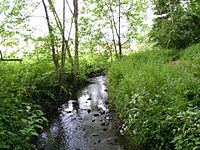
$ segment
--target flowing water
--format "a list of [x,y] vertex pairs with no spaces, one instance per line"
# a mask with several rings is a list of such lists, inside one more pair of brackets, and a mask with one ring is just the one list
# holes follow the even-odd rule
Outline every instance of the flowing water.
[[41,149],[50,150],[126,150],[125,146],[124,139],[120,134],[118,129],[116,128],[112,118],[109,112],[107,104],[107,95],[105,83],[105,76],[100,76],[91,79],[91,84],[79,91],[78,96],[78,100],[69,100],[59,108],[59,116],[53,120],[46,132],[42,133],[39,141]]

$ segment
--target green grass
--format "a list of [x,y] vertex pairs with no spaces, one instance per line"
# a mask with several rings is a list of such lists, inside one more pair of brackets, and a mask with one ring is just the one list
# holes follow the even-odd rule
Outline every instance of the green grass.
[[200,131],[200,112],[199,108],[200,104],[200,44],[197,44],[179,52],[173,50],[161,49],[154,49],[131,54],[129,56],[125,56],[122,60],[114,62],[108,71],[108,84],[110,105],[115,108],[126,127],[125,126],[125,131],[130,137],[130,142],[136,147],[142,145],[147,146],[148,149],[200,149],[200,136],[199,138]]

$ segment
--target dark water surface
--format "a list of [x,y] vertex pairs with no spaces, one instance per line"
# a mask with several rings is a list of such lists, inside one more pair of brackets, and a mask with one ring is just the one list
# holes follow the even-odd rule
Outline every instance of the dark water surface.
[[120,135],[119,131],[115,126],[111,117],[110,116],[109,110],[107,106],[107,95],[105,83],[105,79],[104,75],[99,77],[91,78],[91,84],[79,91],[78,97],[78,101],[74,100],[69,100],[59,108],[59,116],[53,120],[51,124],[50,123],[50,128],[45,131],[47,132],[42,133],[39,141],[41,149],[52,150],[125,150],[125,144],[124,138]]

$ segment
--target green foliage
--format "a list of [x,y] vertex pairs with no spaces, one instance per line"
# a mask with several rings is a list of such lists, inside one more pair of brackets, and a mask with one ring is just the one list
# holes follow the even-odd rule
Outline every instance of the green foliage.
[[27,41],[29,38],[30,40],[30,33],[31,35],[29,24],[28,26],[28,21],[29,21],[27,16],[37,7],[38,3],[36,2],[13,0],[14,1],[6,0],[2,0],[0,3],[0,12],[1,16],[0,31],[1,32],[0,36],[0,40],[1,46],[5,46],[8,47],[19,44],[19,37],[20,37],[22,42],[22,40]]
[[[84,46],[83,50],[87,49],[100,50],[108,51],[108,46],[110,49],[110,53],[114,53],[114,40],[116,45],[119,41],[118,36],[120,36],[121,43],[123,48],[126,47],[130,48],[131,43],[133,40],[141,38],[141,34],[138,33],[146,27],[143,21],[144,21],[144,13],[147,7],[147,3],[146,0],[123,0],[119,1],[113,0],[93,0],[87,1],[89,0],[83,0],[83,5],[80,16],[80,34],[81,40],[80,45]],[[119,3],[120,1],[121,11],[120,17],[121,21],[121,27],[120,35],[118,35],[119,25]]]
[[59,90],[54,78],[54,72],[52,72],[53,68],[52,64],[44,61],[42,62],[30,60],[28,63],[25,59],[24,62],[20,63],[16,62],[15,63],[9,62],[1,62],[0,69],[0,93],[1,93],[0,97],[1,101],[0,108],[0,148],[15,149],[29,149],[32,147],[31,143],[34,143],[34,137],[36,138],[38,136],[38,132],[42,130],[44,125],[46,125],[47,121],[43,112],[51,111],[53,104],[55,108],[58,103],[56,99]]
[[182,4],[179,0],[175,1],[165,0],[158,1],[156,0],[154,1],[155,7],[154,9],[157,16],[154,21],[155,21],[151,32],[150,33],[151,40],[153,40],[157,44],[163,47],[179,49],[188,47],[189,46],[193,43],[195,43],[199,42],[200,38],[200,31],[199,29],[200,25],[198,21],[200,18],[199,4],[197,2],[188,0]]
[[200,123],[198,118],[200,114],[199,108],[200,102],[200,71],[200,61],[200,50],[199,52],[200,44],[197,44],[181,52],[177,52],[172,50],[160,49],[162,50],[156,49],[135,53],[123,58],[122,60],[114,63],[109,70],[108,77],[108,87],[110,104],[115,108],[125,125],[125,132],[131,137],[131,141],[135,146],[144,145],[149,149],[192,149],[194,148],[199,149],[199,130]]
[[200,149],[200,136],[199,138],[200,130],[200,111],[198,107],[194,108],[189,108],[187,111],[179,112],[177,115],[170,118],[169,119],[170,122],[173,122],[176,127],[173,131],[173,132],[175,135],[175,136],[172,142],[175,146],[175,149],[180,150],[186,150],[191,149],[195,150]]
[[106,52],[102,53],[96,52],[95,53],[91,52],[93,53],[89,53],[82,55],[81,54],[80,61],[80,65],[81,69],[80,67],[81,72],[83,75],[97,72],[102,71],[108,68],[109,62],[109,56]]

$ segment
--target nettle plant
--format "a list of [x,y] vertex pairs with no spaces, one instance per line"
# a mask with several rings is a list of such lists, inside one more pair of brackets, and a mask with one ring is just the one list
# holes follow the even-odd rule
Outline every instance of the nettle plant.
[[33,136],[37,136],[35,137],[39,136],[38,134],[38,130],[43,130],[43,126],[48,123],[48,120],[44,117],[44,113],[41,110],[41,106],[37,105],[35,105],[28,103],[23,103],[24,107],[25,107],[25,109],[19,110],[23,114],[24,112],[27,116],[26,118],[22,118],[21,120],[24,126],[24,128],[20,129],[21,134],[26,138],[24,139],[31,140],[29,139]]

